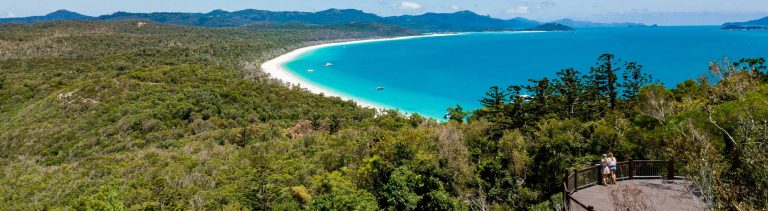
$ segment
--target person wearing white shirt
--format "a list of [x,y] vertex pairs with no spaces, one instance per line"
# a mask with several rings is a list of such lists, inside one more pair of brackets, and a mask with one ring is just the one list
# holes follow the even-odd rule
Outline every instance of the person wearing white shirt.
[[612,184],[616,184],[616,179],[617,163],[616,159],[613,154],[609,152],[608,155],[608,159],[607,159],[610,170]]

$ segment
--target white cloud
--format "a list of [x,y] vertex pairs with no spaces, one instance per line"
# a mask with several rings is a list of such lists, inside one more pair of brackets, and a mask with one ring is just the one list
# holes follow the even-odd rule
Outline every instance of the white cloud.
[[450,7],[452,8],[450,9],[455,10],[460,10],[461,8],[461,7],[454,5]]
[[525,6],[518,6],[518,7],[507,10],[507,13],[514,14],[524,14],[529,12],[529,7]]
[[13,18],[18,17],[11,11],[10,11],[6,12],[7,13],[1,15],[0,17],[11,18]]
[[549,7],[553,7],[557,4],[551,1],[543,1],[545,2],[541,2],[540,5],[540,6],[544,8]]
[[404,1],[400,3],[400,8],[404,9],[413,10],[417,10],[422,8],[423,7],[419,4],[414,2]]

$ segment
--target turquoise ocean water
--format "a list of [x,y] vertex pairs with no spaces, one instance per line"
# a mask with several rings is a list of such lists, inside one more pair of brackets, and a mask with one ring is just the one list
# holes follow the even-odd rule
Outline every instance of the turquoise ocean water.
[[[646,72],[669,87],[688,79],[694,79],[707,72],[709,61],[721,60],[726,57],[736,60],[745,57],[768,57],[768,31],[725,31],[715,27],[655,27],[651,28],[604,28],[584,29],[568,32],[517,33],[513,32],[485,33],[473,33],[454,36],[431,37],[344,45],[322,48],[306,53],[283,65],[299,78],[321,87],[343,95],[407,112],[414,112],[441,120],[448,107],[460,104],[468,110],[480,107],[479,100],[488,88],[495,85],[502,87],[514,84],[527,84],[528,79],[552,78],[559,69],[573,67],[586,74],[601,53],[612,53],[624,61],[635,61],[643,65]],[[334,65],[326,66],[329,62]]]

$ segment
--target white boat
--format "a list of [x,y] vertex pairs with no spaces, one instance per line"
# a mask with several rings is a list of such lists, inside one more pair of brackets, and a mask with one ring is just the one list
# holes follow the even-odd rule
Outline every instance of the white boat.
[[379,91],[385,90],[384,89],[384,87],[380,86],[376,87],[376,90]]
[[312,69],[308,69],[307,72],[313,72],[316,70]]
[[333,63],[327,62],[327,64],[326,62],[324,66],[327,67],[333,66]]

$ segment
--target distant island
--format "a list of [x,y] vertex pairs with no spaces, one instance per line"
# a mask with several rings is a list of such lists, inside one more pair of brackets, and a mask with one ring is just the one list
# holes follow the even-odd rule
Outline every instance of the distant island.
[[727,30],[768,30],[768,17],[765,17],[760,19],[743,22],[735,22],[727,23],[723,24],[723,25],[722,29]]
[[554,21],[552,22],[575,28],[597,28],[620,27],[643,27],[647,26],[647,25],[640,23],[631,23],[627,22],[623,23],[601,23],[575,20],[565,18],[567,19],[562,19]]
[[61,10],[42,16],[0,19],[0,23],[32,23],[53,21],[78,20],[116,21],[127,20],[143,20],[166,24],[203,27],[242,27],[256,24],[277,23],[316,25],[331,25],[361,23],[378,23],[404,27],[421,33],[438,32],[466,32],[489,31],[522,31],[532,29],[539,31],[547,31],[551,29],[556,31],[569,30],[576,28],[611,27],[646,26],[639,23],[599,23],[566,19],[555,21],[559,26],[520,17],[509,19],[501,19],[475,13],[467,10],[451,13],[427,13],[420,15],[408,15],[384,17],[354,9],[330,9],[317,12],[271,11],[250,9],[231,12],[220,10],[215,10],[205,13],[158,12],[150,13],[140,13],[118,12],[112,14],[93,17],[66,10]]
[[727,30],[768,30],[768,26],[748,26],[732,25],[728,25],[730,26],[726,26],[722,27],[722,29]]
[[529,29],[529,31],[570,31],[574,30],[574,29],[568,26],[562,24],[556,23],[546,23],[533,28]]
[[640,28],[655,27],[659,27],[659,25],[655,24],[651,24],[653,25],[630,25],[626,27],[633,28]]

